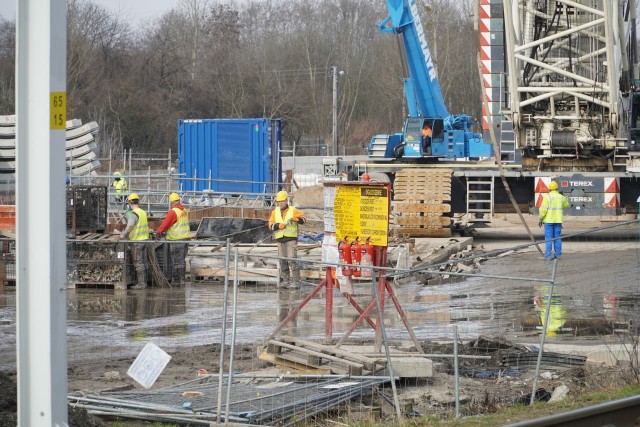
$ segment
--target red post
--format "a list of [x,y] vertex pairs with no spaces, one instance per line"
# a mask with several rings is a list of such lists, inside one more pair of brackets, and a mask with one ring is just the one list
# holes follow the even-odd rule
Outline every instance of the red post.
[[325,280],[326,284],[326,289],[325,322],[325,340],[329,343],[332,339],[332,322],[333,300],[333,296],[334,280],[331,267],[326,267],[326,276]]

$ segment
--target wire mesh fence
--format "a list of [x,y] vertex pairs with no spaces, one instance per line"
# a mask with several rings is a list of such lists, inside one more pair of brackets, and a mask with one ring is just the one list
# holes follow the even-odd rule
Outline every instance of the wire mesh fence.
[[[221,419],[250,424],[289,425],[296,422],[326,426],[327,419],[345,423],[380,419],[386,421],[428,415],[449,417],[479,414],[540,398],[562,384],[587,388],[620,381],[637,381],[638,306],[640,279],[639,224],[633,221],[573,233],[569,229],[563,240],[563,255],[559,261],[544,261],[534,245],[483,240],[484,247],[467,248],[436,264],[424,253],[392,247],[385,275],[402,310],[397,310],[389,292],[376,296],[377,282],[367,279],[355,281],[352,293],[344,295],[345,289],[322,287],[294,316],[290,316],[327,276],[318,245],[299,245],[303,287],[296,289],[277,289],[276,249],[269,245],[232,244],[214,241],[191,241],[189,254],[190,282],[187,286],[155,287],[139,291],[95,286],[68,288],[67,327],[69,401],[102,416],[151,419],[168,422],[211,423]],[[0,272],[5,271],[0,294],[0,364],[5,371],[15,369],[16,293],[15,278],[15,243],[9,239],[1,242]],[[173,358],[149,391],[134,382],[126,372],[147,342],[152,342]],[[116,253],[114,265],[130,269],[132,265],[116,257],[121,243],[71,242],[69,264],[94,263],[97,271],[106,274],[95,246]],[[341,341],[368,305],[375,306],[346,340]],[[383,323],[375,330],[377,306],[384,306]],[[77,252],[84,249],[94,258],[84,262]],[[596,370],[587,360],[605,363]],[[326,300],[332,299],[330,318]],[[327,318],[333,329],[327,334]]]

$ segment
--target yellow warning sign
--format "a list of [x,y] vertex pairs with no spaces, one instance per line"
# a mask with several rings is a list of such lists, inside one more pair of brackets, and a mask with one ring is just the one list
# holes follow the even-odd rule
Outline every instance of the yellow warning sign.
[[387,246],[388,242],[389,206],[389,190],[387,186],[371,185],[337,185],[334,203],[334,211],[336,239],[340,243],[346,236],[350,242],[358,236],[363,243],[369,237],[371,245]]

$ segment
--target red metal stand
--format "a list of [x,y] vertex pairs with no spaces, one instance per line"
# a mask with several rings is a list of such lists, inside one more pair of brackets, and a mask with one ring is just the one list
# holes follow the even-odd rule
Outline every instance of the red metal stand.
[[[390,283],[385,279],[385,270],[378,270],[371,280],[376,280],[381,312],[377,313],[375,322],[368,317],[369,313],[377,307],[375,296],[366,308],[362,309],[350,294],[342,294],[347,300],[360,314],[359,318],[353,323],[345,334],[336,344],[336,348],[340,347],[344,342],[364,320],[375,330],[376,342],[375,348],[377,352],[381,351],[382,339],[381,326],[384,315],[384,304],[386,292],[388,293],[402,321],[417,349],[421,353],[425,353],[414,333]],[[328,343],[332,340],[333,296],[334,280],[331,267],[325,267],[325,279],[318,284],[289,314],[274,330],[264,342],[270,341],[287,323],[293,319],[310,300],[326,286],[325,305],[325,339]],[[387,259],[387,247],[377,248],[379,264],[386,265]]]

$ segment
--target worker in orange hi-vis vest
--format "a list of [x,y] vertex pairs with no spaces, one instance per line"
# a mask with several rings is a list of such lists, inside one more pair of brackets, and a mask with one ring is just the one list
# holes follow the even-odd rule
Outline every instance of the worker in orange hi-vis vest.
[[549,185],[549,193],[544,195],[539,211],[539,227],[544,226],[546,248],[545,249],[545,260],[552,260],[555,252],[555,258],[560,260],[562,253],[561,233],[563,220],[563,211],[570,206],[568,199],[563,195],[558,192],[558,185],[556,181],[552,181]]
[[296,260],[297,254],[298,227],[306,222],[306,217],[300,210],[288,204],[288,194],[285,190],[277,193],[275,201],[276,207],[271,213],[268,225],[270,230],[274,232],[274,237],[278,245],[279,269],[279,278],[278,287],[285,288],[298,288],[300,285],[300,273],[298,264]]

